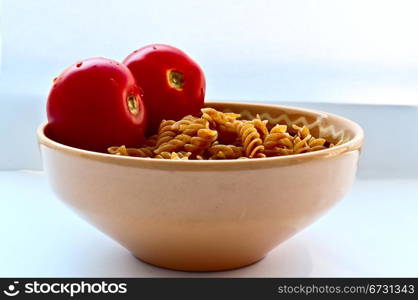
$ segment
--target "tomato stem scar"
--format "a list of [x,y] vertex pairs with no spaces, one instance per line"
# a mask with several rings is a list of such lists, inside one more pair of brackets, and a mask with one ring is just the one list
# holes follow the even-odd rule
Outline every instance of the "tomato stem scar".
[[127,103],[129,112],[133,115],[137,115],[139,113],[139,109],[138,102],[135,96],[133,95],[129,95],[127,99]]
[[183,90],[183,87],[185,83],[184,77],[183,73],[180,72],[175,70],[168,70],[167,73],[167,80],[169,85],[179,91]]

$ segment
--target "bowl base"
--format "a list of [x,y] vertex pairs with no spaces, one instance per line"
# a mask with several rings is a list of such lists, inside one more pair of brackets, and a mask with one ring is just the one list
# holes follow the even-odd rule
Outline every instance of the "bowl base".
[[188,272],[210,272],[225,271],[243,268],[257,263],[265,258],[265,255],[254,259],[243,262],[237,263],[232,262],[230,263],[225,263],[213,265],[198,263],[194,264],[190,263],[185,264],[179,263],[172,264],[162,263],[151,261],[138,256],[132,253],[135,258],[142,262],[153,266],[170,270]]

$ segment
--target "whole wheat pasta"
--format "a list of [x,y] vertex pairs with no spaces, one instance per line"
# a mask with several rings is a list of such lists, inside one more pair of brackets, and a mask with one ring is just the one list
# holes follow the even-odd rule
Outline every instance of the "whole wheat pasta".
[[174,138],[177,134],[177,133],[172,127],[173,124],[175,124],[175,121],[171,120],[163,120],[160,124],[156,143],[156,147],[158,147],[162,144],[167,142]]
[[310,140],[311,136],[309,135],[302,139],[298,136],[297,135],[294,139],[294,142],[293,153],[296,154],[307,152],[309,151],[309,147],[308,142]]
[[189,152],[161,152],[161,153],[155,156],[154,158],[161,159],[180,160],[188,160],[191,153]]
[[261,120],[260,116],[261,115],[257,114],[255,119],[253,120],[252,121],[259,134],[261,139],[264,140],[265,138],[269,133],[267,126],[268,120]]
[[310,147],[309,147],[308,143],[312,137],[309,130],[306,126],[300,127],[293,123],[292,128],[297,131],[296,134],[294,138],[294,145],[293,150],[294,154],[304,153],[309,151]]
[[269,134],[265,137],[264,144],[265,149],[264,153],[268,156],[276,156],[289,155],[293,153],[293,138],[287,131],[287,125],[280,125],[276,124],[270,131]]
[[309,152],[325,149],[326,148],[324,145],[326,141],[325,139],[321,138],[316,138],[312,136],[309,130],[306,126],[300,127],[294,124],[292,125],[293,129],[297,130],[296,137],[295,135],[294,142],[294,153],[296,154],[300,153]]
[[127,150],[125,146],[123,145],[121,146],[114,146],[110,147],[107,149],[110,154],[118,155],[127,156],[129,155]]
[[277,147],[276,147],[272,149],[266,149],[264,150],[264,154],[268,157],[277,156],[281,156],[294,154],[293,149],[289,149]]
[[227,122],[223,124],[218,124],[216,128],[215,128],[218,132],[218,139],[220,143],[225,144],[232,144],[237,145],[241,143],[240,139],[238,135],[237,128],[240,122],[241,121],[235,121],[231,122]]
[[310,151],[315,151],[325,149],[327,148],[324,145],[326,141],[326,140],[322,138],[318,138],[312,137],[311,138],[308,143],[309,147],[310,147]]
[[237,127],[240,122],[236,120],[241,116],[239,114],[231,113],[223,113],[212,108],[203,108],[202,111],[202,118],[206,120],[210,123],[210,127],[218,131],[218,139],[220,143],[227,144],[234,144],[238,140],[237,131]]
[[251,121],[243,121],[238,124],[237,130],[238,134],[241,139],[244,151],[246,156],[250,158],[265,157],[264,150],[263,141],[262,141],[258,132],[254,125]]
[[293,149],[293,137],[288,134],[290,133],[287,133],[287,126],[285,125],[275,125],[266,136],[264,140],[264,145],[265,149],[273,149],[278,147],[280,148],[289,149]]
[[154,147],[131,148],[127,148],[123,145],[119,147],[110,147],[108,148],[108,152],[112,154],[125,156],[146,157],[152,157],[154,149]]
[[192,136],[196,135],[198,130],[203,129],[209,129],[209,123],[207,120],[199,118],[194,117],[190,115],[189,115],[178,121],[172,125],[172,129],[179,131],[180,133]]
[[240,115],[235,113],[224,113],[216,110],[212,108],[204,108],[200,111],[202,111],[202,118],[207,120],[211,123],[215,125],[216,124],[221,125],[230,122],[234,122],[236,119],[240,117]]
[[206,129],[199,129],[197,132],[197,136],[191,137],[190,142],[184,145],[184,149],[189,152],[196,153],[200,153],[207,149],[217,138],[218,134],[216,130]]
[[285,125],[268,123],[268,120],[264,120],[257,114],[254,120],[240,120],[240,115],[235,113],[224,113],[211,108],[203,108],[201,117],[188,115],[179,120],[163,120],[159,127],[158,133],[150,137],[139,148],[127,148],[123,146],[115,146],[107,148],[110,154],[125,156],[147,157],[159,159],[180,160],[194,159],[198,160],[239,159],[249,159],[296,154],[321,150],[342,144],[342,139],[330,142],[323,138],[314,137],[308,127],[295,124]]
[[294,124],[293,123],[292,128],[298,132],[296,134],[302,139],[306,138],[309,134],[310,136],[310,132],[307,126],[299,127],[298,125]]
[[183,150],[186,143],[190,142],[192,137],[188,135],[183,134],[179,134],[167,141],[159,145],[157,149],[153,150],[155,154],[159,154],[163,152],[176,152],[181,151]]
[[208,150],[208,151],[211,155],[210,159],[235,159],[239,158],[243,156],[243,147],[239,147],[234,145],[229,145],[218,144],[211,146]]

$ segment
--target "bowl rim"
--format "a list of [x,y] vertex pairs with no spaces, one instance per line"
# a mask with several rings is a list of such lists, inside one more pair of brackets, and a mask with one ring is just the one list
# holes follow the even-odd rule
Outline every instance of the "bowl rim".
[[331,158],[361,149],[364,141],[364,133],[362,128],[357,123],[346,118],[335,114],[309,109],[284,105],[277,105],[240,102],[209,101],[204,103],[206,107],[217,106],[228,106],[228,108],[242,108],[242,106],[251,107],[259,109],[274,109],[291,110],[300,113],[308,113],[316,115],[323,115],[337,119],[346,124],[354,133],[353,138],[346,142],[332,148],[306,153],[255,159],[240,160],[236,159],[214,160],[170,160],[124,156],[120,156],[104,153],[85,150],[65,145],[55,141],[46,136],[44,131],[49,122],[42,123],[37,130],[37,138],[39,144],[53,150],[87,159],[125,166],[153,169],[173,170],[180,171],[200,170],[204,171],[213,170],[235,170],[267,168],[273,168],[279,166],[285,166],[308,162],[314,160]]

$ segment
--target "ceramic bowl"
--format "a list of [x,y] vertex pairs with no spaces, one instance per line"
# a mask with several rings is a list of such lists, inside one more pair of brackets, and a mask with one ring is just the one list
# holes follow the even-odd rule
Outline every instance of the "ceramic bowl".
[[220,110],[238,112],[245,118],[254,118],[257,113],[275,123],[307,125],[315,136],[320,136],[332,141],[343,140],[340,146],[314,152],[287,156],[247,160],[224,160],[204,161],[164,160],[119,156],[82,150],[58,143],[48,137],[46,123],[39,128],[38,135],[45,170],[51,185],[58,197],[90,223],[125,247],[138,258],[151,264],[172,269],[192,271],[209,271],[231,269],[251,264],[261,259],[271,250],[312,223],[339,201],[347,192],[354,181],[360,151],[363,141],[363,131],[356,123],[336,115],[299,108],[242,103],[208,103],[207,106]]

